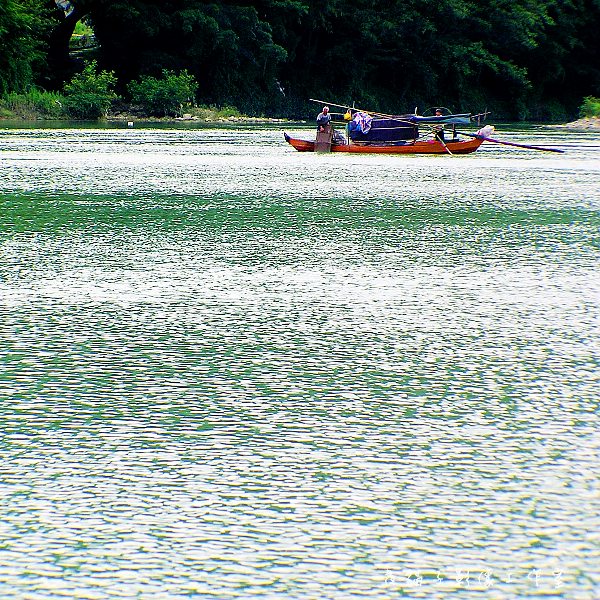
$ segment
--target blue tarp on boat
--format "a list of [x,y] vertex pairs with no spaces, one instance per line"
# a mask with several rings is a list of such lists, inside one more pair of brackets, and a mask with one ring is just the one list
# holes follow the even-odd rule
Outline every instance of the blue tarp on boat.
[[438,116],[427,116],[411,115],[407,116],[408,120],[415,123],[440,124],[454,124],[467,125],[471,123],[471,113],[466,113],[464,114],[454,114]]
[[417,139],[418,134],[418,127],[414,124],[403,118],[395,119],[383,119],[373,118],[363,113],[357,113],[354,118],[348,125],[348,131],[350,139],[354,142],[384,142],[388,143],[401,142]]

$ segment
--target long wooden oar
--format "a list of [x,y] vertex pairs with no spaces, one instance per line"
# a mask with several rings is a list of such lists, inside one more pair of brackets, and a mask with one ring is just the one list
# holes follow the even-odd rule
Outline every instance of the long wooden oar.
[[449,155],[454,156],[453,154],[448,147],[443,139],[440,137],[435,136],[435,139],[441,143]]
[[537,146],[503,141],[495,139],[480,135],[468,133],[467,132],[457,131],[457,133],[470,137],[494,143],[510,146],[543,151],[559,153],[564,153],[564,151],[559,149],[544,147]]
[[449,155],[454,156],[454,155],[450,150],[441,136],[439,138],[437,135],[438,131],[436,131],[436,126],[430,126],[431,130],[431,134],[433,134],[434,138],[435,141],[439,141]]
[[442,140],[438,138],[438,142],[439,140],[449,155],[454,156],[453,154],[443,140]]

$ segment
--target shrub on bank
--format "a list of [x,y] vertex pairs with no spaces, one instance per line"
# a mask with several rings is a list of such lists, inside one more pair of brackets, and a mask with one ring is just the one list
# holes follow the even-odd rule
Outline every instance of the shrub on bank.
[[53,92],[48,92],[33,88],[25,93],[20,94],[14,93],[6,94],[0,101],[0,114],[6,118],[13,117],[32,120],[37,119],[60,119],[66,116],[64,108],[65,99],[61,94]]
[[193,103],[198,86],[193,76],[184,70],[177,74],[171,71],[163,70],[161,79],[149,76],[144,76],[139,80],[131,81],[127,88],[133,103],[139,105],[147,114],[155,116],[182,116],[184,105]]
[[230,106],[217,107],[213,106],[197,106],[189,110],[190,115],[202,120],[208,120],[213,121],[226,120],[230,118],[242,118],[243,116],[241,112],[236,107]]
[[580,116],[589,118],[592,117],[600,117],[600,98],[589,96],[584,99],[583,103],[580,108]]
[[70,82],[66,83],[64,87],[65,105],[66,112],[71,118],[95,120],[105,117],[113,101],[118,98],[114,90],[117,80],[113,72],[106,71],[96,72],[97,62],[93,61],[86,65],[82,72],[74,76]]

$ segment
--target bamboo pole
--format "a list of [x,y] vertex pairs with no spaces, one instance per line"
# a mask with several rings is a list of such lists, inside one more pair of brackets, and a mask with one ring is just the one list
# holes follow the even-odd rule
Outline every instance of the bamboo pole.
[[397,120],[398,121],[408,123],[414,126],[416,124],[406,119],[402,119],[395,115],[386,114],[359,108],[355,107],[351,107],[344,105],[328,102],[316,99],[310,98],[309,100],[320,104],[332,106],[339,108],[343,108],[347,110],[353,110],[359,112],[363,112],[372,115],[384,118]]
[[512,142],[508,142],[499,140],[481,135],[468,133],[467,132],[457,131],[457,133],[470,137],[494,143],[510,146],[528,149],[550,152],[560,153],[564,153],[564,150],[553,148],[530,145]]

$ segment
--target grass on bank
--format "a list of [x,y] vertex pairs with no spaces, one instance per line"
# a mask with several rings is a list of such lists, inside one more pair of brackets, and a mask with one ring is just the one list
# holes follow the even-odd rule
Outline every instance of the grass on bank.
[[23,94],[9,93],[0,99],[0,117],[7,118],[28,120],[47,119],[63,119],[67,117],[64,108],[65,101],[64,96],[58,93],[43,91],[34,88]]
[[[66,101],[65,96],[59,93],[42,91],[37,89],[32,89],[23,94],[9,93],[0,99],[0,119],[27,120],[65,120],[74,118],[73,114],[68,111],[69,102]],[[211,106],[184,106],[181,113],[203,121],[220,121],[245,117],[237,108],[230,106],[219,107]],[[123,118],[130,118],[142,119],[149,115],[140,114],[139,107],[119,103],[116,114],[109,109],[108,118],[119,116]]]

